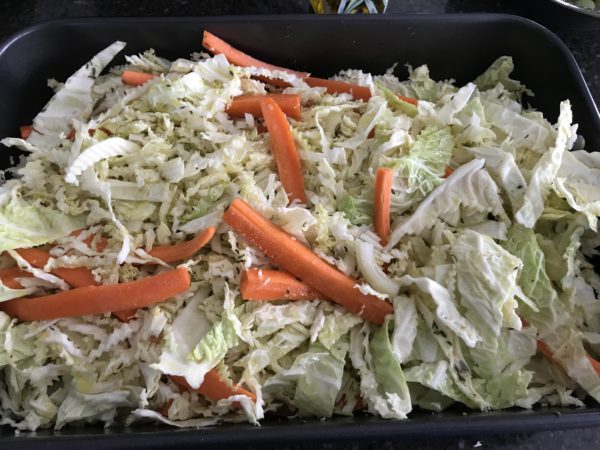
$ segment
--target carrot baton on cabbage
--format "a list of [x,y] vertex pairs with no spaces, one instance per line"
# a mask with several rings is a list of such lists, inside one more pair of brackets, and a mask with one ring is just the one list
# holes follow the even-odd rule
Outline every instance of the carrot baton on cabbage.
[[[350,93],[354,99],[360,99],[366,102],[370,99],[371,93],[368,87],[346,82],[312,77],[308,73],[300,72],[270,64],[254,58],[236,49],[229,44],[208,31],[204,31],[203,40],[202,45],[210,52],[214,54],[223,54],[230,64],[245,67],[251,66],[271,70],[278,70],[293,74],[301,78],[311,87],[325,87],[328,93],[335,94]],[[271,79],[264,77],[257,77],[260,79],[280,87],[289,87],[289,83],[276,79]],[[412,98],[398,95],[399,99],[417,106],[419,100]]]
[[307,77],[304,81],[311,87],[324,87],[329,94],[341,94],[346,93],[351,94],[354,99],[360,99],[366,102],[371,98],[371,90],[367,87],[340,81],[311,77]]
[[390,234],[390,216],[391,196],[394,171],[389,168],[378,168],[376,172],[374,208],[374,227],[376,232],[380,239],[382,245],[386,245]]
[[243,117],[247,113],[257,117],[263,117],[261,106],[261,101],[267,98],[272,98],[279,106],[286,115],[300,121],[301,113],[301,104],[299,95],[293,94],[280,94],[252,95],[248,94],[234,97],[231,103],[225,110],[228,115],[232,117]]
[[324,297],[306,284],[300,281],[292,275],[284,271],[252,268],[245,270],[242,274],[240,284],[240,291],[243,299],[253,301],[288,300],[315,300]]
[[229,63],[235,65],[242,67],[254,67],[267,69],[273,71],[283,71],[297,76],[300,78],[305,78],[309,76],[309,74],[304,72],[300,72],[270,64],[252,57],[243,52],[236,49],[226,42],[208,31],[204,31],[203,36],[202,46],[211,53],[215,55],[219,54],[223,54]]
[[11,289],[20,289],[23,287],[17,279],[20,278],[30,278],[34,276],[28,272],[23,270],[18,267],[9,267],[11,268],[0,269],[0,280],[3,285]]
[[271,138],[272,150],[275,158],[280,179],[283,186],[291,201],[297,200],[307,204],[307,200],[304,188],[304,182],[300,160],[289,124],[285,115],[281,109],[272,98],[266,98],[261,103],[261,108],[264,119]]
[[122,83],[133,86],[140,86],[144,84],[150,80],[157,77],[159,75],[127,70],[122,73],[121,77]]
[[89,286],[74,289],[50,295],[38,297],[28,297],[11,300],[0,303],[0,309],[10,316],[24,321],[49,320],[93,314],[98,314],[148,306],[168,299],[187,290],[190,286],[190,275],[185,267],[181,267],[145,278],[126,283],[111,285]]
[[120,321],[125,323],[128,322],[134,318],[137,312],[137,308],[130,308],[130,309],[118,311],[112,311],[113,316],[114,316],[120,320]]
[[[75,268],[54,268],[49,272],[62,279],[72,287],[81,287],[99,284],[95,280],[91,271],[84,267],[79,267]],[[47,263],[51,256],[48,252],[37,248],[22,248],[15,251],[32,266],[38,268],[43,269]]]
[[328,298],[340,304],[350,311],[373,323],[382,324],[386,316],[394,311],[389,303],[371,295],[363,294],[358,288],[358,281],[351,278],[326,262],[303,244],[262,216],[241,199],[235,199],[224,214],[224,219],[234,231],[242,236],[254,247],[260,250],[283,269],[289,272],[314,289],[322,293]]
[[20,137],[25,140],[29,137],[33,130],[33,127],[30,125],[23,125],[19,127],[20,133]]
[[216,231],[216,227],[209,227],[203,232],[199,234],[192,239],[188,241],[171,245],[159,246],[154,247],[148,254],[165,262],[170,263],[182,260],[192,256],[212,239]]
[[[537,350],[541,353],[547,358],[562,367],[560,363],[554,359],[554,355],[543,341],[537,339]],[[595,372],[600,376],[600,362],[595,359],[589,355],[586,356],[592,366]]]
[[[191,240],[173,245],[159,246],[154,247],[149,253],[152,256],[160,259],[168,263],[179,261],[190,257],[207,244],[211,240],[215,233],[216,227],[209,227],[204,232],[199,234]],[[111,312],[113,315],[123,322],[127,322],[134,318],[138,308],[130,308],[123,310]]]
[[184,377],[178,376],[168,376],[172,381],[179,386],[183,387],[187,390],[196,392],[208,399],[215,402],[219,400],[228,398],[235,395],[244,395],[251,399],[254,403],[257,400],[255,394],[245,389],[238,385],[232,385],[223,380],[216,369],[212,369],[205,374],[203,382],[197,389],[192,388],[187,382]]

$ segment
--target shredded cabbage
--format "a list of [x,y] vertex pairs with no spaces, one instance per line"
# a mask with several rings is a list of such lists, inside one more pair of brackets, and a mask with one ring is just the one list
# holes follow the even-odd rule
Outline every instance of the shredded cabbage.
[[[581,405],[587,394],[600,401],[600,378],[589,359],[600,356],[600,279],[589,259],[598,252],[597,217],[600,213],[600,158],[594,152],[570,151],[577,136],[569,101],[562,102],[556,125],[521,103],[521,96],[533,94],[511,76],[513,59],[502,56],[470,84],[431,80],[427,66],[409,68],[408,80],[347,69],[334,78],[368,87],[372,96],[366,101],[310,87],[293,73],[232,66],[222,54],[167,61],[151,51],[126,57],[126,65],[101,73],[125,45],[116,41],[71,76],[34,120],[29,139],[5,138],[2,143],[28,152],[0,189],[0,270],[17,265],[29,274],[0,281],[0,422],[23,431],[99,422],[107,424],[154,420],[178,427],[210,426],[225,421],[247,421],[256,425],[268,414],[325,418],[362,408],[383,418],[406,419],[414,406],[439,411],[456,402],[480,410],[541,405]],[[240,280],[245,268],[277,269],[269,258],[222,222],[224,211],[237,196],[356,282],[357,289],[394,305],[382,325],[371,324],[328,300],[243,301]],[[37,322],[18,321],[2,312],[2,303],[74,288],[61,278],[64,268],[88,268],[99,285],[132,281],[170,269],[151,255],[154,247],[181,243],[215,225],[216,236],[198,253],[182,261],[192,274],[189,291],[136,313],[127,323],[107,314]],[[279,91],[301,97],[302,119],[289,121],[301,162],[308,205],[289,204],[277,171],[268,133],[259,132],[260,120],[251,116],[231,118],[226,111],[234,96]],[[379,166],[394,170],[391,198],[391,236],[384,247],[371,224],[375,205],[374,178]],[[158,75],[141,87],[124,86],[119,78],[124,69]],[[27,261],[15,250],[40,246],[52,256],[42,268]],[[225,385],[218,396],[206,394],[208,373]],[[276,89],[255,77],[283,80],[291,86]],[[552,355],[552,360],[536,353],[540,340]],[[175,377],[183,378],[192,389],[180,388]],[[418,98],[415,106],[402,98]]]

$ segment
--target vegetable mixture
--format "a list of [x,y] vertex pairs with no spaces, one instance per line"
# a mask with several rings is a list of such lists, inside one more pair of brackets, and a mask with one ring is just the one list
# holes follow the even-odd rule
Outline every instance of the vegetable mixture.
[[582,405],[586,395],[600,401],[600,280],[590,261],[598,246],[597,217],[600,213],[600,154],[572,149],[580,145],[568,100],[561,102],[556,125],[521,102],[528,89],[510,76],[514,66],[510,57],[500,57],[480,76],[464,86],[432,79],[426,66],[409,69],[409,79],[399,80],[391,69],[381,76],[347,69],[328,80],[258,61],[205,31],[203,45],[207,52],[169,62],[151,51],[126,57],[126,64],[101,74],[126,44],[118,41],[101,51],[63,84],[50,80],[56,94],[17,138],[4,138],[3,144],[23,151],[0,189],[0,422],[22,431],[101,421],[106,424],[154,420],[177,426],[202,426],[224,421],[258,422],[268,414],[318,418],[364,411],[384,418],[403,419],[415,408],[439,411],[456,402],[477,410],[544,405]]

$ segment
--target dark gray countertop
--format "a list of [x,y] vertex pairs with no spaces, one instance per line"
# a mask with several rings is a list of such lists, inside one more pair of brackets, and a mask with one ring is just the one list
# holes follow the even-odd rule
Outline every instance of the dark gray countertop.
[[[43,20],[67,17],[152,16],[170,16],[285,13],[290,14],[310,12],[308,0],[147,0],[143,2],[136,2],[113,0],[0,0],[0,40],[29,25]],[[600,20],[579,22],[575,15],[551,5],[547,0],[390,0],[388,13],[438,13],[497,12],[517,14],[535,19],[555,32],[567,44],[580,66],[597,105],[600,104]],[[486,448],[509,449],[553,449],[566,448],[574,450],[600,448],[600,428],[586,428],[576,430],[541,432],[489,436],[485,435],[443,439],[414,439],[398,441],[367,441],[363,443],[345,444],[324,443],[316,448],[323,449],[335,449],[350,448],[358,450],[371,449],[455,449]],[[288,442],[282,444],[280,448],[299,449],[298,445]]]

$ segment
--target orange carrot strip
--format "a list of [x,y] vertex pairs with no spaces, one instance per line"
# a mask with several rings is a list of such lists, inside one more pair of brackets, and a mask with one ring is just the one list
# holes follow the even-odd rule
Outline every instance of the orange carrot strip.
[[401,95],[397,95],[397,97],[401,100],[414,105],[415,106],[419,105],[418,104],[418,100],[414,98],[408,97]]
[[23,270],[18,267],[11,267],[0,270],[0,279],[5,286],[11,289],[21,289],[22,285],[17,281],[17,278],[33,277],[29,272]]
[[216,369],[213,369],[206,373],[202,384],[196,389],[192,388],[187,382],[184,377],[178,376],[170,376],[171,380],[178,385],[183,387],[188,390],[196,392],[202,395],[206,398],[212,401],[216,401],[228,398],[234,395],[244,395],[248,397],[254,402],[256,401],[256,397],[254,393],[250,392],[238,385],[231,385],[224,381]]
[[[102,253],[108,244],[108,239],[102,236],[96,240],[95,250]],[[93,249],[92,245],[95,237],[95,235],[90,235],[82,241],[89,247]],[[71,233],[71,236],[77,237],[84,230],[76,230]]]
[[81,287],[51,295],[31,298],[26,297],[7,301],[0,303],[0,309],[10,316],[24,321],[49,320],[93,314],[98,314],[148,306],[163,301],[187,290],[190,286],[190,276],[185,266],[152,276],[123,284]]
[[137,310],[137,308],[131,308],[133,309],[129,309],[120,311],[114,311],[112,312],[113,316],[117,317],[120,321],[126,323],[128,322],[135,317]]
[[294,275],[311,287],[336,302],[342,305],[347,309],[373,323],[382,324],[386,316],[394,311],[389,302],[383,301],[372,295],[366,295],[360,292],[357,287],[358,282],[327,263],[319,257],[307,247],[255,211],[241,199],[235,199],[224,214],[224,219],[234,231],[241,235],[254,247],[259,249],[283,269]]
[[[95,250],[102,253],[108,244],[108,240],[104,237],[101,237],[96,241]],[[95,236],[91,235],[90,234],[83,242],[89,247],[93,249],[92,246]]]
[[448,178],[454,171],[455,170],[450,167],[446,167],[444,174],[444,178]]
[[271,84],[277,87],[284,88],[291,87],[291,84],[287,82],[280,79],[275,78],[271,78],[264,76],[253,76],[252,78],[262,81],[262,82]]
[[553,355],[549,349],[543,341],[539,340],[537,340],[537,351],[541,353],[549,359],[553,361],[554,361]]
[[[562,367],[560,363],[554,359],[553,354],[544,342],[538,339],[537,344],[537,350],[550,360],[558,364]],[[597,374],[600,376],[600,362],[588,355],[587,356],[588,360]]]
[[128,85],[135,86],[140,86],[144,84],[148,81],[158,76],[159,75],[127,70],[122,73],[121,79],[123,83]]
[[271,146],[277,165],[279,176],[283,186],[291,201],[296,200],[306,204],[307,200],[304,188],[304,182],[300,160],[297,152],[295,143],[286,116],[276,102],[271,98],[265,98],[261,103],[261,108],[265,122],[271,137]]
[[315,300],[324,297],[309,286],[295,278],[294,276],[284,271],[260,269],[246,269],[242,274],[240,284],[240,289],[243,300],[267,301],[272,300]]
[[600,375],[600,362],[588,355],[587,357],[592,366],[598,375]]
[[244,117],[245,112],[257,117],[262,117],[261,101],[266,98],[272,98],[280,107],[286,115],[300,121],[301,113],[301,108],[300,97],[295,94],[269,94],[267,95],[241,95],[233,98],[232,102],[226,110],[227,114],[233,117]]
[[354,99],[360,99],[366,102],[370,99],[371,95],[370,89],[367,87],[357,85],[345,82],[311,77],[307,77],[304,81],[311,87],[325,87],[330,94],[337,94],[348,93],[352,95]]
[[209,227],[204,232],[199,234],[192,239],[188,241],[172,245],[162,246],[156,246],[148,253],[152,256],[168,263],[174,262],[191,257],[211,240],[215,233],[216,229],[215,227]]
[[158,412],[163,416],[167,418],[168,418],[168,412],[170,408],[173,403],[173,399],[171,399],[167,401],[156,411]]
[[224,41],[208,31],[204,31],[203,36],[202,46],[208,50],[211,54],[223,54],[229,63],[237,66],[246,67],[250,66],[272,70],[284,71],[302,78],[306,78],[309,74],[304,72],[300,72],[270,64],[254,58],[236,49]]
[[388,168],[378,168],[376,172],[374,210],[374,228],[381,241],[382,245],[386,245],[390,234],[390,210],[392,186],[394,173],[392,169]]
[[[370,99],[371,95],[370,89],[367,87],[341,81],[311,77],[307,77],[304,81],[311,87],[325,87],[330,94],[335,94],[350,93],[354,99],[361,99],[366,102]],[[398,98],[406,102],[414,105],[418,105],[418,100],[413,98],[400,95],[398,95]]]
[[33,129],[31,125],[24,125],[19,127],[20,129],[20,133],[21,139],[27,139],[30,135],[32,133]]
[[[75,268],[56,268],[51,270],[50,272],[63,280],[72,287],[83,287],[97,284],[90,270],[84,267],[79,267]],[[50,254],[43,250],[35,248],[29,248],[25,249],[19,249],[15,251],[31,265],[37,268],[43,268],[50,258]]]

